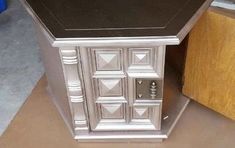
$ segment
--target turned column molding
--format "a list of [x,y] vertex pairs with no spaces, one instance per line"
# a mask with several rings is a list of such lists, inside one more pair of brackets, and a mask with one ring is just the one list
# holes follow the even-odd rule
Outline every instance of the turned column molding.
[[82,131],[88,131],[88,129],[89,129],[87,120],[85,103],[84,94],[83,92],[81,79],[82,75],[80,72],[80,67],[78,55],[78,51],[76,47],[62,47],[64,48],[60,48],[61,61],[62,61],[63,68],[65,80],[66,82],[67,92],[70,104],[73,119],[73,123],[75,127],[75,132],[77,131],[81,132]]

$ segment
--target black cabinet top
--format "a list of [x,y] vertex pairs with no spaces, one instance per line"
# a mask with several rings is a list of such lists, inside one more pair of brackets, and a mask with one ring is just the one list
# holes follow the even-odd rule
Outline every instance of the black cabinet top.
[[25,0],[34,13],[55,38],[82,38],[105,37],[134,37],[157,36],[176,36],[200,8],[206,3],[212,0]]

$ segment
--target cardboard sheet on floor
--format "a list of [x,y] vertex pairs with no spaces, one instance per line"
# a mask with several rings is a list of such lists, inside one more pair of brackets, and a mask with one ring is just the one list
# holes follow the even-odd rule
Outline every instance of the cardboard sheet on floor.
[[235,138],[235,122],[224,117],[194,102],[191,102],[182,116],[168,140],[161,143],[79,143],[72,138],[63,120],[60,116],[46,91],[46,86],[47,84],[45,75],[39,82],[29,97],[5,132],[0,138],[0,148],[95,148],[119,148],[124,146],[130,148],[140,148],[144,147],[149,148],[186,148],[211,147],[216,148],[227,147],[231,147],[235,145],[234,136]]

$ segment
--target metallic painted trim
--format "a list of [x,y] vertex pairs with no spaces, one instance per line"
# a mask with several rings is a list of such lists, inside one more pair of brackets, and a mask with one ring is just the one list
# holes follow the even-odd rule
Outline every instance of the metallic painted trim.
[[59,49],[61,58],[62,65],[64,73],[64,76],[66,83],[67,92],[69,100],[72,115],[73,119],[74,129],[75,131],[86,132],[86,134],[89,130],[89,125],[88,127],[89,122],[86,109],[86,103],[84,91],[81,80],[82,76],[80,72],[79,52],[76,47],[64,47]]
[[[94,81],[90,79],[105,78],[113,78],[117,76],[122,76],[126,74],[125,72],[121,73],[116,73],[112,75],[96,73],[96,77],[92,77],[94,74],[92,70],[93,63],[87,60],[92,58],[88,50],[93,47],[99,48],[100,47],[112,47],[125,48],[123,54],[123,67],[122,71],[126,71],[128,66],[127,61],[127,47],[149,47],[156,47],[160,46],[163,52],[159,52],[161,58],[154,59],[163,66],[157,68],[157,70],[163,78],[164,74],[164,68],[165,46],[168,45],[174,45],[179,44],[188,33],[201,15],[208,7],[212,0],[207,0],[181,30],[176,36],[154,36],[150,37],[146,36],[140,37],[111,37],[89,38],[55,38],[53,35],[40,20],[25,0],[20,0],[34,20],[36,22],[51,45],[55,47],[59,47],[59,51],[61,56],[61,61],[63,64],[63,68],[64,76],[66,81],[67,93],[69,100],[71,112],[73,116],[73,121],[75,135],[75,139],[82,142],[93,141],[103,142],[112,141],[151,141],[153,142],[165,140],[171,132],[176,123],[190,101],[178,93],[178,102],[174,102],[176,106],[175,108],[171,107],[167,113],[171,120],[164,120],[161,126],[161,130],[154,130],[160,128],[159,122],[161,122],[161,111],[162,99],[157,102],[142,102],[140,101],[135,103],[134,100],[127,100],[131,103],[121,102],[117,102],[124,106],[123,113],[127,115],[131,114],[127,108],[130,107],[141,106],[145,105],[154,108],[155,103],[160,104],[159,110],[153,110],[149,111],[151,122],[159,123],[152,128],[153,124],[139,125],[135,126],[137,122],[133,121],[133,125],[130,129],[128,126],[124,126],[122,119],[118,120],[119,126],[123,131],[118,131],[118,129],[114,132],[109,130],[115,126],[115,124],[111,124],[107,126],[106,121],[99,119],[100,114],[97,110],[96,102],[94,100],[96,92],[92,89],[94,85]],[[138,71],[133,75],[128,74],[128,77],[139,78]],[[160,114],[159,118],[153,118],[155,111]],[[144,77],[153,78],[153,75],[146,74]],[[135,88],[129,90],[135,93]],[[126,121],[132,121],[127,116]],[[147,123],[145,119],[140,123]],[[108,103],[102,101],[97,103]],[[123,96],[127,96],[126,91]],[[93,129],[101,130],[97,132]],[[135,130],[133,131],[127,131],[125,130]],[[147,125],[147,128],[142,128]],[[158,75],[154,76],[158,78]],[[87,113],[89,108],[89,114]],[[106,132],[105,128],[108,129]]]
[[[137,92],[134,90],[128,93],[126,88],[128,83],[127,84],[128,74],[128,67],[131,67],[128,63],[128,49],[130,48],[140,52],[146,49],[153,49],[155,54],[150,54],[154,67],[157,67],[154,73],[159,73],[155,75],[161,75],[162,80],[164,71],[165,51],[165,46],[152,48],[148,47],[142,48],[137,48],[125,47],[121,48],[113,47],[97,47],[93,48],[85,47],[80,47],[81,57],[81,61],[82,70],[84,73],[84,80],[87,84],[90,83],[91,87],[86,85],[86,91],[87,95],[92,95],[91,97],[87,97],[88,105],[88,110],[90,117],[91,131],[107,131],[112,130],[117,131],[124,130],[128,131],[132,130],[160,130],[161,120],[161,113],[162,107],[161,102],[163,101],[150,100],[146,102],[146,100],[137,102],[134,106],[144,106],[149,107],[152,111],[149,118],[149,125],[146,121],[145,124],[137,122],[132,122],[132,119],[130,119],[130,112],[129,108],[132,107],[132,102],[130,98],[127,94],[134,94]],[[120,51],[120,55],[116,57],[118,62],[120,60],[122,61],[117,63],[121,64],[119,70],[123,72],[115,73],[111,73],[107,69],[103,72],[107,74],[97,75],[96,69],[97,65],[97,62],[102,62],[95,58],[93,53],[109,53],[105,58],[110,58],[110,54],[116,53],[114,51]],[[108,82],[117,79],[123,79],[119,82],[122,82],[122,94],[104,99],[104,95],[102,98],[98,95],[102,89],[99,83],[99,79],[107,79]],[[114,104],[117,103],[123,103],[122,105],[126,106],[123,112],[124,115],[122,119],[116,119],[115,116],[111,119],[103,121],[102,117],[102,113],[100,108],[100,104],[106,104],[108,103]],[[153,72],[152,71],[148,72],[149,71],[142,73],[142,78],[147,78],[151,79],[154,78],[148,74]],[[140,69],[135,69],[137,74],[143,71]],[[120,97],[123,97],[124,101],[120,102]],[[129,88],[130,87],[135,89],[135,87],[129,84]],[[110,70],[114,67],[109,66]],[[163,91],[162,87],[160,91]]]
[[175,114],[174,112],[168,116],[175,116],[175,120],[170,124],[167,125],[169,126],[163,126],[161,131],[157,131],[137,132],[115,132],[115,135],[113,135],[108,132],[90,132],[89,135],[79,135],[75,136],[75,140],[76,139],[80,142],[162,142],[162,140],[167,139],[169,135],[172,131],[180,117],[185,110],[187,106],[190,101],[189,99],[181,95],[178,99],[183,99],[180,101],[184,100],[182,106],[183,104],[183,108],[180,109],[179,114]]

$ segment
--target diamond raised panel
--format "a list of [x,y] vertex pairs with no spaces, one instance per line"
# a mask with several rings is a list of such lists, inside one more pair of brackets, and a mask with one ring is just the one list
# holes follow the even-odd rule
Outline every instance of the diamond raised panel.
[[151,59],[152,55],[152,48],[130,48],[129,51],[129,66],[138,66],[151,65],[152,63]]
[[133,118],[136,119],[148,119],[149,118],[148,111],[148,107],[134,107],[133,110]]
[[131,120],[131,124],[136,125],[146,125],[147,128],[147,125],[151,125],[151,128],[154,130],[160,130],[161,126],[161,113],[162,107],[161,103],[157,103],[159,104],[151,105],[142,105],[134,106],[130,109],[132,109]]
[[[89,107],[89,116],[92,117],[91,130],[94,131],[131,131],[154,130],[160,129],[161,119],[161,112],[159,103],[161,103],[161,97],[157,97],[157,86],[150,87],[150,85],[146,83],[147,86],[141,89],[138,89],[142,95],[143,99],[136,99],[137,96],[136,79],[144,79],[157,80],[161,79],[161,70],[163,65],[164,49],[166,48],[156,47],[155,48],[149,47],[131,48],[125,47],[121,48],[117,47],[112,48],[100,47],[95,48],[84,48],[82,51],[85,55],[83,64],[86,70],[84,74],[88,73],[91,77],[85,75],[87,83],[92,90],[85,93],[92,94],[87,98]],[[150,89],[154,98],[149,98]],[[155,99],[155,98],[159,98],[160,100]]]
[[122,96],[122,80],[120,79],[100,79],[98,80],[99,82],[99,93],[101,97],[109,97],[118,96]]
[[125,51],[128,63],[127,64],[127,72],[129,77],[143,77],[156,78],[160,78],[162,77],[164,72],[164,67],[163,69],[164,64],[165,48],[161,46],[157,47],[147,47],[131,48],[127,48],[127,51]]
[[127,50],[128,56],[128,71],[129,76],[146,75],[146,73],[152,75],[156,74],[154,64],[155,53],[154,48],[128,48],[128,52]]
[[120,61],[120,50],[114,50],[116,51],[112,50],[112,51],[97,50],[96,52],[95,50],[96,62],[96,69],[99,71],[109,70],[114,71],[114,70],[116,71],[121,70]]
[[152,64],[150,62],[150,51],[132,51],[132,63],[130,64],[135,65],[148,65]]
[[124,109],[122,104],[102,104],[101,107],[101,115],[102,119],[122,119],[124,118],[124,114],[123,109]]

